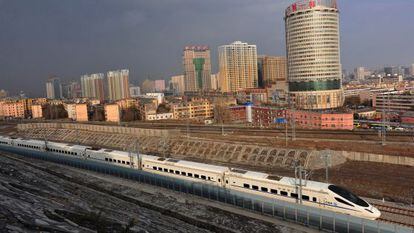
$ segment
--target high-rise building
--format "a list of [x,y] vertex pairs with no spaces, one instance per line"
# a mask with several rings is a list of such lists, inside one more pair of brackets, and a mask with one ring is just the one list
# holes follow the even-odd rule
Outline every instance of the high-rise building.
[[185,90],[185,88],[184,75],[177,75],[179,76],[175,76],[171,77],[170,86],[170,90],[172,90],[174,94],[183,95]]
[[262,88],[265,87],[263,79],[263,67],[264,57],[266,56],[260,55],[259,55],[257,59],[258,69],[258,87]]
[[189,91],[210,90],[211,88],[210,77],[211,79],[211,71],[210,50],[208,46],[185,46],[183,53],[184,76],[185,78],[185,91]]
[[287,75],[287,60],[285,57],[269,56],[263,56],[263,62],[262,66],[263,70],[263,82],[264,86],[268,86],[275,85],[281,88],[277,88],[285,90],[286,89]]
[[211,90],[217,90],[218,88],[218,79],[219,75],[218,73],[216,74],[211,74]]
[[220,79],[219,77],[220,87],[221,91],[226,92],[233,92],[244,89],[249,88],[254,88],[258,87],[258,73],[257,54],[257,50],[256,45],[250,45],[246,43],[238,41],[236,41],[229,45],[224,45],[219,47],[219,67]]
[[108,88],[108,94],[109,100],[118,100],[128,98],[130,97],[129,88],[129,70],[125,69],[121,70],[111,71],[107,72]]
[[355,73],[355,79],[358,80],[365,80],[366,77],[371,75],[371,73],[367,68],[363,67],[357,67],[355,70],[354,75]]
[[3,98],[7,97],[8,95],[7,91],[6,91],[3,89],[1,89],[0,92],[0,99]]
[[166,80],[155,80],[154,83],[155,92],[164,92],[166,90],[165,81]]
[[102,101],[105,99],[104,84],[104,74],[102,73],[95,73],[97,74],[85,75],[81,76],[81,83],[82,97],[89,98],[93,98],[98,99]]
[[49,99],[61,99],[62,97],[62,86],[60,80],[60,78],[56,77],[52,77],[51,79],[50,77],[46,83],[46,87],[47,97]]
[[155,90],[155,82],[151,80],[147,79],[146,80],[145,79],[141,85],[141,91],[143,94],[150,93],[154,92]]
[[410,69],[411,71],[411,75],[414,76],[414,64],[412,64]]
[[79,98],[82,96],[82,92],[81,85],[76,81],[72,81],[62,86],[62,92],[63,98],[70,99]]
[[288,74],[289,90],[291,99],[299,109],[328,109],[341,107],[344,102],[342,83],[342,70],[340,60],[339,23],[339,13],[336,0],[325,0],[321,1],[309,0],[301,0],[289,6],[285,11],[286,42],[288,65]]
[[137,97],[141,95],[141,90],[139,86],[135,86],[131,85],[129,88],[130,93],[130,97],[134,97],[133,98]]

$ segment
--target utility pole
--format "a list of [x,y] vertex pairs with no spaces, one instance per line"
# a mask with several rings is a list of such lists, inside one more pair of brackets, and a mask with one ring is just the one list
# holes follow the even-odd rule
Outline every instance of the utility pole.
[[330,165],[332,152],[329,150],[323,150],[325,151],[321,151],[321,157],[324,161],[325,167],[325,173],[326,183],[329,183],[329,167]]
[[383,94],[382,97],[382,108],[383,106],[382,113],[382,136],[381,134],[382,142],[383,147],[386,143],[386,128],[385,126],[386,122],[386,118],[385,107],[386,109],[385,100],[385,94]]
[[[303,175],[304,171],[306,174],[306,170],[304,170],[298,159],[295,159],[295,163],[294,161],[295,167],[295,180],[296,192],[298,195],[297,203],[302,204],[303,202],[302,193],[303,195],[303,183],[304,185],[303,178],[304,178]],[[305,178],[306,180],[306,176],[305,174]],[[299,180],[299,184],[298,182]]]

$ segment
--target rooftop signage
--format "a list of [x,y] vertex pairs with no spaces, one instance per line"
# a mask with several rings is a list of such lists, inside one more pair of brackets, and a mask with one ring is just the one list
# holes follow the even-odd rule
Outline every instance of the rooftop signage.
[[337,9],[337,1],[335,0],[300,0],[291,5],[286,9],[286,16],[288,16],[293,13],[300,11],[311,9],[316,7],[319,6]]

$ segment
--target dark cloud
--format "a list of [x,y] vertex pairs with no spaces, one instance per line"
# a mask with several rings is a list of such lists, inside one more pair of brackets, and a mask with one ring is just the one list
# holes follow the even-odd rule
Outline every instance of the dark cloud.
[[[65,80],[78,79],[83,73],[104,72],[111,69],[126,68],[131,69],[132,81],[137,83],[149,76],[156,78],[167,78],[172,75],[181,73],[181,60],[182,48],[188,44],[208,44],[212,49],[214,70],[217,66],[217,46],[239,40],[258,45],[259,53],[276,55],[285,53],[283,12],[291,0],[100,0],[0,0],[0,87],[16,92],[21,89],[32,95],[42,95],[44,91],[44,83],[48,76],[54,74]],[[341,0],[340,4],[342,13],[341,20],[343,66],[348,69],[361,65],[371,66],[385,64],[402,64],[414,62],[412,42],[414,33],[412,29],[414,2],[406,0],[387,1],[383,0]]]

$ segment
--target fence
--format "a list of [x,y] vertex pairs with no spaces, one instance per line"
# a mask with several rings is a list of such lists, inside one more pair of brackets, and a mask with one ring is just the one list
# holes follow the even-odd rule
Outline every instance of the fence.
[[78,159],[46,152],[35,151],[0,145],[0,150],[22,155],[27,157],[39,159],[93,171],[117,176],[122,178],[134,180],[143,183],[157,186],[177,191],[202,197],[214,201],[225,203],[236,207],[250,210],[265,215],[270,216],[312,228],[325,231],[344,233],[414,233],[414,228],[407,228],[402,226],[389,224],[382,222],[363,219],[310,207],[268,198],[253,195],[203,183],[187,181],[134,169],[115,166],[95,161]]

